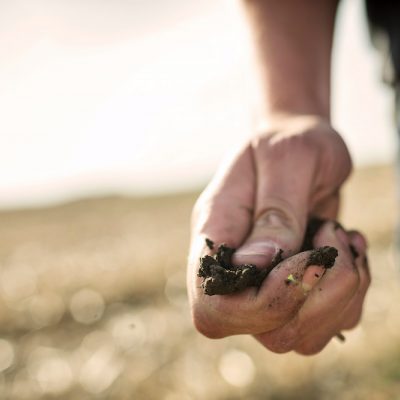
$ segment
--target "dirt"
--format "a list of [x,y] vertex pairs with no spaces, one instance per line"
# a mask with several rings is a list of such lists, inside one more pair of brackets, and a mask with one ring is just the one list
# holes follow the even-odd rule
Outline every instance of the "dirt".
[[[271,270],[277,266],[283,259],[283,251],[281,248],[276,254],[269,267],[262,269],[253,264],[233,265],[231,261],[233,255],[236,249],[230,247],[225,244],[220,244],[214,256],[208,255],[200,258],[200,267],[198,272],[198,276],[203,278],[202,286],[203,290],[206,295],[222,295],[240,292],[248,287],[260,287],[262,283]],[[302,247],[300,252],[312,250],[306,265],[317,265],[331,269],[339,252],[334,247],[326,246],[320,248],[314,249],[312,243],[314,237],[325,220],[317,218],[311,218],[307,227]],[[213,250],[215,246],[212,240],[206,238],[206,244],[209,249]]]
[[205,240],[207,247],[211,250],[215,249],[214,248],[214,242],[208,238],[205,239]]
[[317,248],[312,251],[307,262],[306,266],[314,265],[323,267],[327,269],[332,268],[334,264],[335,260],[338,255],[338,251],[336,248],[329,246],[325,246],[323,247]]
[[300,252],[306,251],[314,249],[313,242],[313,240],[316,234],[320,228],[326,221],[326,220],[316,217],[312,217],[309,221],[306,230],[304,237],[302,246]]
[[206,255],[200,259],[200,267],[197,275],[204,278],[202,285],[205,294],[209,295],[222,294],[228,294],[238,292],[248,287],[252,286],[259,287],[270,271],[283,260],[282,253],[284,252],[280,249],[272,260],[271,264],[268,268],[260,269],[252,264],[245,264],[237,266],[232,264],[231,259],[236,249],[229,247],[222,243],[218,248],[215,256]]

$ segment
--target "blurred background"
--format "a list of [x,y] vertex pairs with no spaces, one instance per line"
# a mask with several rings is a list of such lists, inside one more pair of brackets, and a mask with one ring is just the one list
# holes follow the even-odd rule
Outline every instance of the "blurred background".
[[163,399],[167,400],[238,399],[395,399],[400,394],[400,317],[397,307],[400,297],[396,252],[392,244],[397,212],[393,163],[397,152],[392,92],[381,83],[382,60],[370,45],[362,0],[342,1],[338,15],[333,64],[333,117],[335,127],[343,134],[355,161],[356,170],[345,189],[341,220],[348,226],[365,231],[369,239],[373,283],[368,296],[362,325],[347,334],[345,345],[334,340],[320,355],[305,358],[294,354],[272,355],[249,337],[241,336],[214,341],[201,337],[191,325],[185,287],[185,262],[189,239],[189,218],[192,205],[225,153],[253,134],[255,81],[251,72],[246,26],[238,2],[223,0],[110,0],[0,0],[0,276],[0,399]]

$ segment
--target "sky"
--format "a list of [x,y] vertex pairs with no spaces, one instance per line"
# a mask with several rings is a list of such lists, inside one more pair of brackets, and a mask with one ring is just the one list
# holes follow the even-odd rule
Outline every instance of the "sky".
[[[76,197],[113,193],[128,194],[153,194],[194,189],[204,185],[226,153],[250,136],[254,121],[252,102],[252,79],[249,66],[249,54],[245,23],[237,3],[227,0],[156,0],[0,0],[0,207],[39,205]],[[333,71],[333,119],[335,127],[343,134],[357,165],[391,162],[394,158],[396,143],[392,123],[392,93],[380,81],[381,59],[371,48],[365,25],[362,2],[346,0],[340,11],[335,41]]]

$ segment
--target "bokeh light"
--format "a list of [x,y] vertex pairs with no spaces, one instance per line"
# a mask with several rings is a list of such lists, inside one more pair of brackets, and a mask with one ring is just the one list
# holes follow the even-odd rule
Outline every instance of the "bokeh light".
[[95,322],[99,320],[102,316],[104,311],[105,305],[103,297],[97,292],[93,290],[89,289],[82,289],[73,295],[70,301],[70,311],[74,319],[78,322],[85,324],[90,324]]
[[27,264],[10,264],[4,266],[1,270],[1,285],[3,296],[10,305],[14,304],[35,293],[36,289],[36,274],[33,268]]
[[64,354],[56,349],[52,348],[39,347],[30,354],[27,366],[31,379],[35,381],[44,394],[61,394],[69,388],[73,381],[73,375],[69,363]]
[[13,363],[15,355],[14,353],[14,349],[12,345],[9,341],[2,339],[0,339],[0,372],[4,371],[5,370],[10,367]]
[[114,381],[119,375],[123,366],[121,359],[119,358],[113,345],[104,345],[94,351],[94,352],[82,366],[79,377],[79,381],[85,390],[93,394],[98,394],[106,390]]
[[230,350],[225,353],[222,356],[219,363],[219,370],[223,378],[231,385],[240,387],[244,387],[252,383],[255,375],[255,368],[254,363],[249,355],[245,352],[237,350]]
[[57,324],[63,316],[65,310],[65,306],[62,298],[54,293],[48,292],[49,293],[39,294],[34,296],[30,299],[29,308],[30,313],[33,321],[36,328],[40,328],[51,325]]

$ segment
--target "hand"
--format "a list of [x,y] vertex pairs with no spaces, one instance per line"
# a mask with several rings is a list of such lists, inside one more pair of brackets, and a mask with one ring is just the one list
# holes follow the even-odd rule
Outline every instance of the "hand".
[[[297,253],[301,245],[307,221],[310,215],[331,219],[336,219],[339,199],[339,189],[351,170],[351,160],[344,142],[327,122],[316,117],[301,116],[286,118],[272,130],[257,137],[235,156],[229,164],[222,167],[197,202],[193,212],[192,239],[189,262],[188,277],[189,296],[195,325],[206,336],[217,338],[235,334],[246,333],[253,334],[270,349],[279,352],[294,349],[294,342],[289,346],[274,338],[273,333],[297,318],[309,299],[315,298],[315,288],[310,291],[304,290],[303,285],[281,286],[290,271],[298,272],[300,280],[305,270],[305,253],[285,261],[282,267],[273,271],[264,282],[259,291],[253,287],[235,295],[210,297],[203,294],[200,287],[201,279],[197,278],[198,258],[207,252],[204,241],[206,236],[217,243],[224,242],[239,249],[234,258],[234,263],[252,263],[262,268],[268,266],[279,248],[283,249],[285,258]],[[334,268],[325,275],[321,282],[352,265],[341,253],[337,263],[346,265],[346,268]],[[313,301],[312,311],[319,317],[323,318],[325,310]],[[348,297],[352,296],[355,287],[343,286]],[[308,342],[301,348],[295,349],[301,352],[306,353]],[[318,339],[322,339],[323,334],[318,334]],[[360,255],[366,251],[360,248]]]

